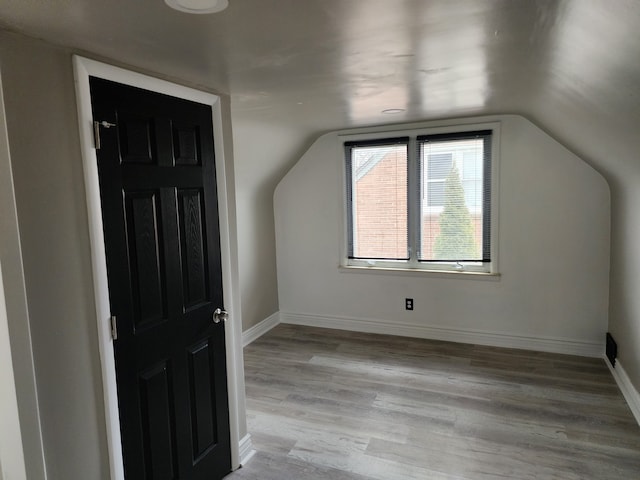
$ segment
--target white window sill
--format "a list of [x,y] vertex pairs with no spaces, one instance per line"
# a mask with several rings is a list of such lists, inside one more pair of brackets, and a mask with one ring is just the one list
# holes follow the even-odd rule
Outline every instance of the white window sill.
[[402,268],[358,266],[348,266],[342,265],[338,267],[340,273],[374,274],[383,275],[416,276],[435,278],[465,279],[470,280],[500,281],[501,273],[469,271],[433,270],[410,268]]

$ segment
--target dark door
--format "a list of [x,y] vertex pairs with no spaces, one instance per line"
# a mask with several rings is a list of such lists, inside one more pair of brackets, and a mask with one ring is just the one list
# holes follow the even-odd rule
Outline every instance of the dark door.
[[94,119],[100,122],[100,148],[97,152],[111,309],[117,320],[117,339],[114,344],[120,419],[125,474],[126,480],[219,480],[231,470],[224,330],[224,322],[213,323],[212,314],[223,302],[215,166],[211,107],[91,77],[90,84]]

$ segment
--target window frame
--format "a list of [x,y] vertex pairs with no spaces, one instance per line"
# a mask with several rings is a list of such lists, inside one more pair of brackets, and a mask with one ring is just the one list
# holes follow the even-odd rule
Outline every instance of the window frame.
[[[419,126],[379,129],[375,131],[338,135],[339,148],[341,153],[340,172],[343,196],[343,217],[340,267],[347,270],[390,272],[455,273],[479,275],[498,275],[498,192],[500,129],[500,122],[483,122],[481,123],[456,124],[437,126]],[[421,238],[421,214],[415,210],[420,209],[420,178],[418,137],[446,134],[461,134],[487,130],[491,131],[490,179],[490,200],[489,204],[490,224],[489,244],[490,254],[490,261],[479,264],[459,264],[419,260],[417,256]],[[393,260],[349,258],[349,243],[351,239],[351,217],[349,191],[351,187],[349,183],[350,178],[346,171],[349,161],[345,144],[349,143],[354,144],[382,144],[389,140],[395,140],[408,136],[407,148],[408,204],[407,217],[409,253],[409,260]]]

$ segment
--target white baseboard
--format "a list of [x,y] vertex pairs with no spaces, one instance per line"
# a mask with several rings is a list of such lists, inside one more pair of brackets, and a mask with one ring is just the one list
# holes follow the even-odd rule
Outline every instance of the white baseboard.
[[508,348],[513,348],[592,357],[601,357],[604,352],[604,342],[589,342],[558,338],[513,335],[504,333],[475,331],[423,325],[407,324],[377,320],[331,316],[325,316],[285,312],[280,312],[280,323],[301,325],[371,333],[394,335],[454,342],[475,344]]
[[265,334],[280,323],[280,312],[276,312],[252,327],[244,331],[242,335],[243,347],[245,347]]
[[604,356],[605,362],[609,368],[624,397],[628,404],[638,424],[640,425],[640,394],[635,388],[619,360],[616,360],[616,365],[613,367],[606,356]]
[[240,466],[245,466],[249,460],[253,457],[256,451],[253,447],[251,438],[250,434],[246,434],[239,442],[239,460]]

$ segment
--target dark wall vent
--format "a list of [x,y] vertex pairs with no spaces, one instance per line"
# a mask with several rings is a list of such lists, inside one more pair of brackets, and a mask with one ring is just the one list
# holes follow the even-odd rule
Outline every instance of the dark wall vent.
[[615,364],[617,355],[617,344],[610,333],[606,332],[606,355],[609,361],[614,368]]

